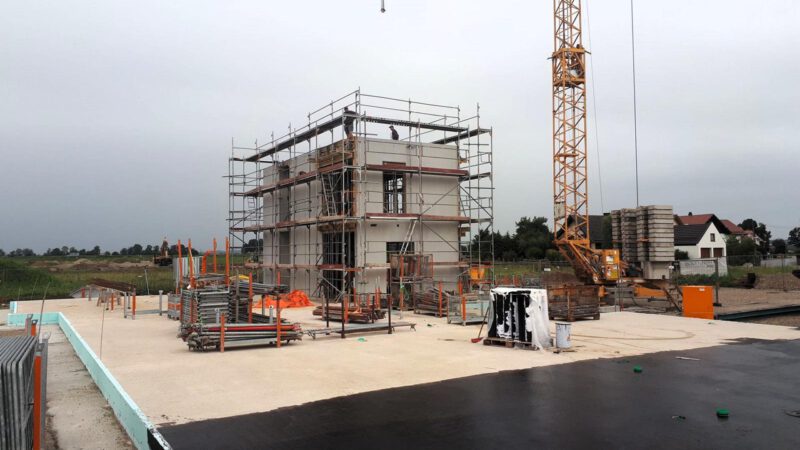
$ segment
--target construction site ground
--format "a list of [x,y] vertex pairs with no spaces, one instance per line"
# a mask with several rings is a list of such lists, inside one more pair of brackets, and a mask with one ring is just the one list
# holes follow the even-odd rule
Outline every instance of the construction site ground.
[[[353,335],[343,340],[337,335],[289,344],[279,349],[267,347],[201,353],[189,351],[185,343],[177,338],[178,322],[159,315],[140,315],[134,320],[124,319],[121,307],[108,312],[85,299],[47,300],[44,311],[62,311],[152,423],[166,430],[175,425],[197,421],[260,413],[316,401],[368,392],[506,371],[557,365],[601,358],[629,358],[657,352],[682,351],[718,346],[748,340],[800,340],[800,329],[736,322],[717,321],[627,312],[603,314],[600,321],[579,321],[572,324],[572,351],[565,352],[517,350],[471,343],[478,333],[478,326],[447,325],[444,318],[403,313],[402,320],[396,311],[391,318],[416,323],[416,331],[400,328],[394,335],[376,334]],[[282,317],[301,323],[304,329],[323,328],[325,323],[312,315],[312,307],[284,311]],[[157,296],[139,296],[136,304],[140,311],[157,307]],[[21,302],[18,307],[18,313],[37,313],[42,302]],[[687,362],[675,359],[678,366]]]
[[[800,307],[800,290],[763,289],[759,288],[753,289],[721,287],[719,291],[719,302],[721,306],[714,306],[714,314],[719,315],[758,311],[766,311],[791,307]],[[738,320],[755,323],[800,327],[800,314],[782,314],[776,315],[768,315],[763,317],[743,318]],[[660,299],[640,299],[626,301],[626,309],[646,311],[650,309],[654,312],[662,312],[671,309],[672,304]],[[668,314],[676,314],[674,310]]]
[[800,290],[760,289],[723,288],[719,291],[719,300],[722,306],[715,307],[715,313],[723,313],[772,308],[791,305],[800,305]]

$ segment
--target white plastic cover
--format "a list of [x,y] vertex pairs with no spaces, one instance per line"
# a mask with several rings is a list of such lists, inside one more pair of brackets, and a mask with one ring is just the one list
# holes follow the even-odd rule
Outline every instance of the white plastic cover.
[[[530,340],[530,342],[540,349],[552,347],[552,342],[549,331],[549,323],[547,289],[515,288],[501,287],[492,289],[493,308],[497,308],[499,304],[503,303],[511,293],[524,296],[526,299],[524,325],[526,330],[531,333],[530,337],[524,336],[515,336],[516,332],[512,324],[516,319],[515,309],[509,308],[504,311],[503,318],[503,323],[498,323],[496,327],[497,337],[526,341]],[[497,313],[493,313],[494,318],[498,317]],[[490,330],[492,325],[490,320]]]

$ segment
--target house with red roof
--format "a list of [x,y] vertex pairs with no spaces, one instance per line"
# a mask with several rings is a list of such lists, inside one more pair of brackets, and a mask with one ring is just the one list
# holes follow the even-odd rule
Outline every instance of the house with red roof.
[[675,215],[675,221],[676,227],[680,225],[700,225],[708,223],[713,223],[719,232],[726,236],[733,236],[740,240],[745,237],[752,239],[759,246],[762,240],[751,230],[744,230],[733,222],[727,219],[720,219],[714,214],[694,214],[690,211],[688,215]]

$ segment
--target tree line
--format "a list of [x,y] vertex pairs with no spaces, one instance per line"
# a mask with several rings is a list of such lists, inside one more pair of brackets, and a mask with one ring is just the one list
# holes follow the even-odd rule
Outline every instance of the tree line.
[[[562,257],[553,244],[553,234],[547,223],[548,218],[535,216],[521,218],[515,222],[514,232],[493,232],[494,248],[494,256],[496,260],[509,261],[527,259],[541,259],[558,260]],[[761,241],[760,245],[748,238],[736,239],[727,239],[727,255],[749,255],[757,252],[763,255],[772,254],[782,254],[800,250],[800,227],[795,227],[789,232],[788,239],[771,239],[772,234],[763,224],[749,217],[738,225],[743,229],[752,231]],[[138,243],[115,251],[104,251],[97,245],[90,249],[77,249],[71,246],[48,248],[41,256],[146,256],[160,253],[160,244],[142,246]],[[0,248],[0,256],[19,257],[40,256],[30,248],[18,248],[7,253]],[[603,248],[610,248],[611,238],[610,219],[607,215],[603,222]],[[243,253],[254,253],[264,245],[262,240],[251,239],[242,249]],[[488,231],[483,230],[480,236],[476,236],[474,240],[485,242],[489,240]],[[177,246],[173,244],[170,248],[170,255],[177,256]],[[188,246],[181,244],[181,254],[188,254]],[[191,252],[197,256],[201,252],[194,247]]]
[[[0,257],[6,256],[11,257],[54,256],[148,256],[160,253],[161,244],[143,246],[137,243],[129,247],[124,247],[119,250],[112,251],[108,250],[104,251],[97,245],[90,249],[80,249],[70,246],[65,246],[53,248],[49,248],[40,254],[29,248],[17,249],[11,251],[7,253],[2,249],[0,249]],[[169,250],[171,256],[177,256],[178,252],[177,245],[172,245]],[[188,246],[181,244],[181,255],[188,255]],[[193,255],[200,255],[200,251],[193,247],[192,252]]]
[[[552,232],[547,224],[547,218],[534,216],[533,218],[523,217],[516,221],[513,234],[509,232],[504,233],[494,232],[492,236],[494,243],[494,256],[495,260],[509,261],[539,259],[558,260],[562,259],[560,254],[554,245]],[[481,234],[473,240],[485,242],[489,240],[489,230],[482,230]],[[474,249],[478,245],[473,245]]]

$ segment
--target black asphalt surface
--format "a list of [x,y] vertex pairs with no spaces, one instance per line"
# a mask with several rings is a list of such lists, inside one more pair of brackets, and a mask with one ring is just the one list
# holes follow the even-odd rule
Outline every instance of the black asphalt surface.
[[[597,360],[476,376],[341,397],[272,411],[164,427],[159,430],[175,449],[210,449],[279,448],[294,449],[417,449],[438,448],[473,449],[592,448],[741,448],[800,449],[800,418],[789,416],[785,411],[800,410],[800,341],[747,341],[690,351],[666,352],[626,358]],[[729,419],[719,419],[716,415],[717,408],[729,409]],[[496,347],[497,352],[528,351]],[[676,356],[696,358],[700,361],[676,359]],[[632,371],[637,365],[644,369],[639,375]]]

